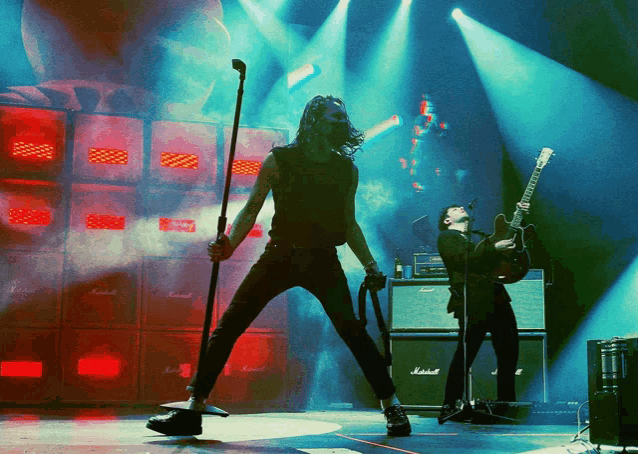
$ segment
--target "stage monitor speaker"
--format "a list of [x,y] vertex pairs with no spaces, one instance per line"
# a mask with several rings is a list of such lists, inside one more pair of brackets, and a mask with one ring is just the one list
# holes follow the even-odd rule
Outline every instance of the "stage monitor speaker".
[[[451,314],[447,313],[447,306],[450,296],[448,279],[442,278],[430,278],[426,279],[391,279],[389,284],[390,328],[393,332],[431,330],[441,331],[450,330],[458,330],[458,321]],[[516,283],[505,285],[512,299],[512,306],[517,318],[518,330],[545,330],[544,291],[543,269],[535,269],[529,271],[523,280]]]
[[615,338],[608,340],[587,340],[588,379],[588,392],[590,412],[590,441],[595,444],[601,444],[617,446],[636,446],[638,442],[638,391],[635,385],[635,381],[638,374],[638,338]]
[[[458,342],[456,333],[401,333],[392,335],[391,344],[393,358],[392,375],[397,390],[397,394],[404,406],[423,407],[439,407],[443,402],[448,370]],[[545,335],[534,333],[520,333],[519,345],[520,349],[517,371],[516,386],[517,400],[524,401],[547,402],[547,364]],[[472,369],[473,376],[470,399],[496,399],[496,359],[489,335],[481,347]]]

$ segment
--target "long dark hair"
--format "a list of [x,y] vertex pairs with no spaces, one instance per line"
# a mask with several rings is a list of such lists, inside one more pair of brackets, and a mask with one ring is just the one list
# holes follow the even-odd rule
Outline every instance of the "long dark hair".
[[[344,107],[345,112],[345,105],[342,99],[328,95],[328,96],[317,95],[306,104],[304,111],[300,120],[299,127],[293,143],[302,147],[311,146],[317,134],[315,130],[318,121],[323,115],[327,109],[327,103],[332,102],[336,103]],[[352,159],[354,154],[360,149],[364,139],[364,134],[356,129],[351,123],[346,112],[346,117],[349,129],[349,137],[346,142],[341,148],[337,150],[343,156]]]

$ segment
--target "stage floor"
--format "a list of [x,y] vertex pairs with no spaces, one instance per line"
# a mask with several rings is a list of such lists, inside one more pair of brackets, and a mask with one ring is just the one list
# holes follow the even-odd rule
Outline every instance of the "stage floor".
[[[206,415],[203,420],[203,434],[195,437],[167,437],[145,428],[146,420],[156,412],[154,407],[135,408],[104,407],[67,409],[8,408],[0,409],[0,453],[30,454],[85,453],[151,454],[166,453],[297,453],[320,454],[387,453],[482,453],[486,454],[531,452],[556,453],[581,453],[596,452],[590,444],[570,441],[577,433],[577,425],[549,425],[501,424],[481,425],[466,423],[450,422],[440,425],[431,414],[409,414],[413,430],[410,437],[390,437],[386,435],[384,418],[380,411],[364,410],[252,413],[232,414],[227,418]],[[601,453],[621,451],[608,447],[602,447]],[[586,432],[582,439],[588,440]]]

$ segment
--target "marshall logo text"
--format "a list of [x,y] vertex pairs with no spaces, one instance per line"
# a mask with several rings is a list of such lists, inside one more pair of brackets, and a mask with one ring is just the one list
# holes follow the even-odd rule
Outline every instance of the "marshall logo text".
[[440,374],[440,370],[439,368],[435,369],[427,368],[429,369],[421,369],[419,366],[415,367],[413,371],[410,372],[411,375],[438,375]]
[[169,292],[169,295],[167,295],[171,298],[180,298],[187,299],[192,298],[193,294],[194,293],[187,293],[173,292]]
[[[517,369],[515,373],[516,376],[521,376],[523,371],[523,369],[521,368],[519,369]],[[492,376],[496,376],[498,373],[498,369],[493,370],[491,373]]]

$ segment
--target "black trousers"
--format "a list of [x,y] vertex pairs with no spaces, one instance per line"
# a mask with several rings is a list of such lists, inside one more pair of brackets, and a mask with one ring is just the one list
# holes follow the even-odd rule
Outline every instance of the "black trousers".
[[363,325],[355,316],[351,294],[335,248],[319,249],[294,248],[268,243],[265,251],[246,276],[209,340],[204,361],[187,389],[195,393],[195,397],[208,397],[229,356],[236,341],[260,313],[269,301],[286,290],[299,286],[309,291],[319,300],[338,333],[352,352],[378,398],[383,399],[391,397],[396,390],[379,351]]
[[495,304],[495,312],[486,314],[485,317],[468,317],[468,322],[466,339],[467,357],[467,369],[463,368],[464,358],[464,347],[463,343],[464,327],[464,319],[459,317],[459,335],[458,344],[450,366],[446,384],[444,404],[454,405],[457,400],[463,398],[465,374],[474,361],[487,333],[491,333],[492,344],[497,358],[497,400],[512,402],[516,401],[515,376],[519,351],[518,332],[515,315],[509,303]]

